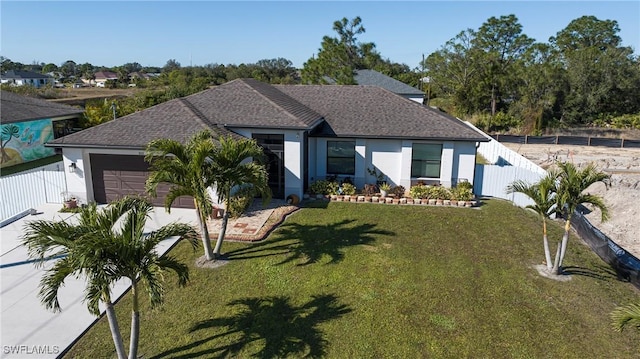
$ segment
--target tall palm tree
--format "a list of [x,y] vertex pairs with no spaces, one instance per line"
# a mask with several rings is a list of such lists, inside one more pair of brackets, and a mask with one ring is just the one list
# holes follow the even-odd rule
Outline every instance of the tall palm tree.
[[592,162],[582,169],[578,169],[572,162],[558,162],[557,165],[559,171],[557,189],[557,210],[562,211],[563,218],[565,219],[565,229],[561,245],[559,256],[556,257],[552,271],[561,275],[561,267],[565,254],[571,226],[571,221],[572,215],[580,204],[589,204],[597,208],[601,211],[601,220],[605,222],[608,218],[608,208],[604,202],[602,197],[583,192],[594,183],[601,182],[608,186],[610,178],[609,174],[599,171]]
[[616,330],[621,331],[628,325],[632,326],[639,330],[640,330],[640,304],[631,304],[621,307],[617,307],[611,314],[613,325]]
[[534,204],[525,207],[537,213],[542,218],[543,232],[543,244],[547,268],[550,272],[552,269],[552,263],[548,240],[547,229],[547,223],[546,221],[554,210],[556,204],[555,197],[556,184],[558,173],[552,169],[540,181],[534,184],[529,184],[528,182],[520,180],[515,181],[507,187],[507,193],[521,193],[527,196],[534,201]]
[[220,146],[216,150],[212,158],[215,169],[215,177],[216,189],[218,200],[225,203],[225,208],[220,231],[214,250],[214,256],[219,259],[222,243],[224,239],[229,216],[230,200],[232,198],[234,191],[243,186],[250,186],[255,194],[262,196],[263,203],[267,203],[271,198],[271,191],[268,185],[268,175],[264,166],[254,161],[262,158],[264,154],[262,148],[257,144],[255,140],[247,139],[242,139],[236,140],[230,137],[221,137],[219,140]]
[[214,179],[211,160],[216,148],[209,131],[205,130],[195,134],[185,144],[169,139],[158,139],[150,142],[147,146],[145,160],[150,162],[152,172],[146,182],[146,190],[155,197],[157,186],[161,183],[166,183],[171,186],[165,200],[165,208],[170,212],[172,203],[180,196],[191,196],[194,200],[195,207],[198,213],[198,219],[206,260],[214,260],[206,219],[212,214],[213,208],[212,199],[208,189],[215,184]]
[[40,220],[27,223],[22,240],[28,251],[30,257],[39,260],[41,265],[47,258],[60,257],[42,278],[38,295],[46,308],[55,311],[61,310],[57,294],[67,278],[80,276],[87,279],[87,286],[84,299],[91,314],[100,315],[99,302],[106,304],[106,312],[118,358],[122,359],[126,358],[124,346],[111,298],[111,285],[120,279],[127,278],[131,281],[133,301],[129,359],[136,358],[139,334],[139,285],[146,287],[153,306],[162,302],[163,286],[163,276],[168,270],[177,273],[179,285],[184,285],[188,280],[188,268],[171,256],[159,256],[154,249],[159,242],[170,237],[177,236],[190,242],[195,247],[197,243],[197,234],[190,225],[177,223],[168,224],[150,233],[144,233],[144,226],[152,207],[146,200],[134,197],[125,197],[100,210],[95,203],[81,209],[77,224],[62,222]]

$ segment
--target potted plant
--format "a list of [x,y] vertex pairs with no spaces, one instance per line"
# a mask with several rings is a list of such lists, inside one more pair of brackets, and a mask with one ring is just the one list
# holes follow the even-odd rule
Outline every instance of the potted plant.
[[67,191],[65,191],[61,193],[63,200],[64,208],[68,208],[69,209],[78,207],[77,198],[72,194]]
[[379,189],[380,189],[381,197],[385,198],[388,194],[388,193],[391,189],[391,185],[387,184],[389,183],[383,182],[385,183],[380,184]]

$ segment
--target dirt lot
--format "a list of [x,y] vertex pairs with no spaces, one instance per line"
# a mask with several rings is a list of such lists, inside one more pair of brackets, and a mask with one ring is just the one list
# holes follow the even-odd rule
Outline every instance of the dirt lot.
[[610,213],[610,219],[602,223],[600,219],[600,211],[595,211],[587,215],[588,220],[622,247],[640,258],[640,149],[624,149],[600,147],[553,145],[533,145],[511,144],[503,144],[544,168],[550,166],[555,160],[572,161],[578,166],[593,162],[602,170],[612,175],[611,187],[607,189],[603,184],[595,184],[588,189],[589,193],[601,195],[609,207]]

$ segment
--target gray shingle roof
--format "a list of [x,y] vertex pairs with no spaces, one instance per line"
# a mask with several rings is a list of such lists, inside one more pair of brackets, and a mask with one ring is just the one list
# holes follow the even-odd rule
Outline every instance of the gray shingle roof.
[[419,97],[424,95],[424,92],[417,89],[393,78],[373,70],[368,70],[357,70],[354,79],[358,85],[367,85],[378,86],[400,95],[410,95]]
[[194,134],[205,129],[213,130],[215,138],[221,135],[233,135],[226,129],[208,126],[191,107],[189,103],[183,99],[175,99],[133,114],[128,115],[100,125],[51,141],[49,145],[61,145],[53,147],[99,147],[143,149],[152,140],[162,138],[169,138],[184,143]]
[[486,141],[484,137],[467,126],[460,120],[436,110],[426,107],[376,86],[304,85],[275,85],[279,90],[318,112],[322,113],[328,126],[324,126],[321,134],[343,137],[362,137],[455,140]]
[[21,122],[31,120],[70,116],[74,115],[78,116],[84,112],[82,109],[66,105],[20,95],[9,91],[0,91],[0,122],[5,123],[10,123]]
[[317,124],[322,119],[321,115],[278,90],[278,89],[268,84],[251,79],[242,79],[229,82],[217,87],[186,97],[186,100],[194,105],[212,125],[223,125],[231,127],[253,127],[276,128],[309,129]]
[[52,78],[51,76],[31,71],[8,70],[0,75],[1,79],[43,79]]
[[426,139],[449,140],[486,141],[485,137],[474,131],[455,118],[424,106],[379,87],[370,86],[306,85],[269,85],[250,79],[238,79],[181,99],[169,101],[144,110],[56,140],[50,143],[64,147],[111,147],[144,148],[149,141],[159,138],[169,138],[184,142],[194,133],[206,128],[213,130],[219,135],[230,135],[233,128],[260,128],[321,129],[327,135],[349,137]]

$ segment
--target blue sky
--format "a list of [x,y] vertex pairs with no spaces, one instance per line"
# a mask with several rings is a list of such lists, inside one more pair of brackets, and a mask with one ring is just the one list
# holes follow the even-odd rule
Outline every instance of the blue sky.
[[331,26],[335,20],[360,16],[367,31],[358,38],[363,42],[374,42],[384,58],[417,68],[423,53],[426,57],[465,28],[477,29],[491,16],[515,14],[523,28],[523,33],[541,42],[545,42],[575,19],[585,15],[592,15],[602,20],[609,19],[618,21],[623,45],[633,47],[636,54],[640,54],[640,1],[378,1],[339,2],[335,1],[238,1],[234,2],[208,1],[183,2],[155,1],[126,2],[122,1],[13,1],[1,0],[0,5],[0,55],[22,63],[42,62],[59,64],[72,59],[78,64],[88,62],[98,66],[115,66],[135,61],[145,66],[162,66],[170,59],[175,59],[183,65],[227,64],[254,63],[261,59],[283,57],[290,60],[299,68],[319,49],[323,35],[335,36]]

